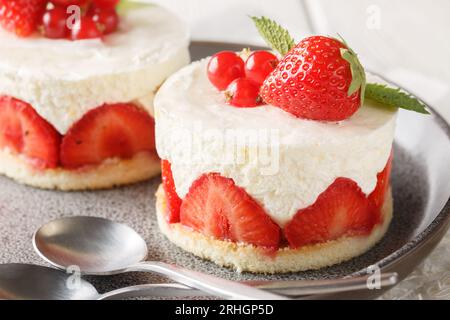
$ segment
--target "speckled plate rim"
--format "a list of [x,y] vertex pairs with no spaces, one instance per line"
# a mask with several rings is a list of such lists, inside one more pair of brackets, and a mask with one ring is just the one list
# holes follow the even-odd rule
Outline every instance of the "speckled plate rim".
[[[442,232],[445,232],[450,226],[450,196],[449,194],[447,201],[433,221],[421,232],[411,240],[392,253],[376,263],[382,270],[393,267],[395,270],[395,264],[406,257],[412,255],[432,240]],[[393,81],[387,79],[376,72],[368,70],[370,72],[403,90],[418,98],[426,105],[431,117],[433,117],[432,121],[436,123],[443,131],[450,141],[450,124],[432,107],[424,100],[409,90],[403,89],[403,87]],[[352,273],[352,275],[363,275],[367,270],[362,270]],[[439,243],[442,239],[442,236],[438,241]]]

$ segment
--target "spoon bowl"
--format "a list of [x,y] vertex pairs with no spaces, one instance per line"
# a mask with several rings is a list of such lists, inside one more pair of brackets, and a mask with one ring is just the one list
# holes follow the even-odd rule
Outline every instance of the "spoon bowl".
[[105,219],[96,217],[85,217],[81,216],[57,219],[48,223],[37,230],[33,238],[33,246],[40,256],[49,263],[61,269],[65,269],[71,266],[77,266],[84,274],[97,275],[108,275],[120,273],[128,267],[146,259],[148,251],[147,245],[140,235],[128,226]]
[[96,289],[88,282],[80,278],[74,280],[72,275],[55,269],[33,265],[25,264],[6,264],[0,266],[0,300],[89,300],[94,299],[99,295]]

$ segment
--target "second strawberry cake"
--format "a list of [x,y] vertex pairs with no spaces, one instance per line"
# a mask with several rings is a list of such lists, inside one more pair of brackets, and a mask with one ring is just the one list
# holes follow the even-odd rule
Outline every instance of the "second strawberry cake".
[[168,76],[189,62],[189,35],[186,27],[176,16],[164,9],[153,5],[134,6],[116,9],[117,0],[0,0],[0,173],[26,184],[38,187],[65,190],[76,190],[106,188],[144,180],[160,173],[159,159],[155,151],[153,109],[153,98],[158,88]]

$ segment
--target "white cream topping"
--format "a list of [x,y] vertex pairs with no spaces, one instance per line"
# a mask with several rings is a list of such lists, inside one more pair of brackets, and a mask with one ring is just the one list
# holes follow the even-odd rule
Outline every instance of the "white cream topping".
[[[226,105],[224,95],[211,85],[206,74],[206,59],[182,69],[167,80],[155,97],[156,138],[158,152],[161,158],[170,160],[177,192],[182,199],[186,195],[192,183],[203,173],[216,172],[233,179],[237,185],[242,187],[262,205],[275,222],[282,226],[292,219],[297,211],[314,203],[318,196],[338,177],[353,179],[367,196],[375,189],[378,174],[385,167],[392,147],[397,112],[367,101],[350,119],[337,123],[329,123],[299,119],[280,109],[269,105],[253,108],[238,108]],[[236,136],[254,137],[252,142],[238,144]]]
[[29,103],[61,133],[64,133],[89,110],[106,103],[128,102],[138,100],[151,94],[169,75],[188,63],[190,59],[188,50],[189,36],[186,26],[175,16],[166,10],[157,6],[149,6],[148,8],[133,10],[121,17],[119,31],[105,37],[103,42],[99,39],[76,41],[46,39],[39,36],[23,39],[0,29],[0,94],[10,95]]

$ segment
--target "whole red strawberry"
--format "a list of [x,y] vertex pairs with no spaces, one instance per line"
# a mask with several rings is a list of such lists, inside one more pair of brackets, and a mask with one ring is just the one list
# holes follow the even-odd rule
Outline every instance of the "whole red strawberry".
[[285,55],[274,70],[264,82],[260,92],[261,96],[266,103],[276,106],[298,117],[307,119],[331,121],[340,121],[348,118],[357,111],[361,104],[361,88],[364,88],[365,82],[364,72],[355,53],[342,42],[332,38],[321,36],[312,36],[303,40]]
[[7,30],[21,37],[27,37],[36,30],[40,21],[48,0],[0,0],[0,24]]

